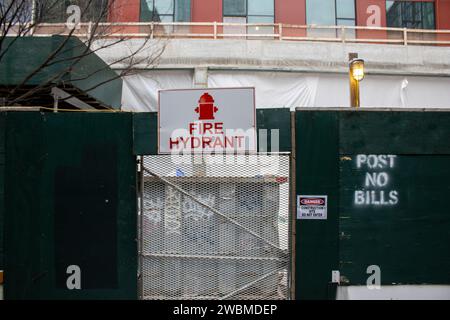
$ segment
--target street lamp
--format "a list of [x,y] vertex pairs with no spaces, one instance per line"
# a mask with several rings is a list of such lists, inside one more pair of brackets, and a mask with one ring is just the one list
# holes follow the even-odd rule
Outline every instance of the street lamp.
[[359,86],[359,82],[363,80],[365,75],[364,68],[364,59],[358,59],[358,54],[352,52],[349,56],[349,66],[350,88],[350,98],[351,106],[356,108],[360,107],[360,99]]
[[364,60],[362,59],[354,59],[350,61],[350,68],[353,78],[358,82],[363,80],[364,78]]

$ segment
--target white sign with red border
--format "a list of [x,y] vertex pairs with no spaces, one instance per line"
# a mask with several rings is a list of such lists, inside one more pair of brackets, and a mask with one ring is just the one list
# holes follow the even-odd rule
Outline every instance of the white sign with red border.
[[255,88],[215,88],[213,89],[195,89],[163,90],[159,91],[158,122],[158,150],[159,154],[183,153],[252,153],[257,151],[256,130]]
[[327,195],[297,195],[297,219],[316,219],[323,220],[327,219]]

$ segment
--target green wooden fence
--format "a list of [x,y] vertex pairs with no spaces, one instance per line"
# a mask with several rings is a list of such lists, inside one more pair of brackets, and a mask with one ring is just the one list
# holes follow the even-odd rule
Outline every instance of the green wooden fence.
[[[368,276],[366,270],[369,265],[380,265],[382,284],[450,284],[450,212],[447,200],[450,195],[450,112],[373,111],[342,109],[301,109],[295,113],[295,175],[297,195],[328,195],[328,216],[326,220],[295,220],[295,293],[297,299],[334,299],[335,287],[331,282],[331,270],[339,270],[344,281],[341,285],[364,285]],[[52,298],[128,298],[137,299],[136,198],[136,155],[157,154],[157,113],[83,114],[62,114],[30,112],[1,112],[0,117],[0,224],[0,237],[4,236],[3,246],[0,238],[0,254],[4,248],[5,286],[7,299]],[[290,112],[285,109],[257,110],[257,129],[268,129],[269,141],[271,129],[279,129],[280,151],[292,151]],[[82,265],[84,290],[67,290],[64,285],[68,263]]]
[[365,285],[368,277],[367,266],[376,265],[381,268],[381,284],[450,284],[450,211],[448,201],[450,195],[450,112],[431,112],[385,110],[303,109],[296,112],[297,195],[328,195],[328,220],[297,220],[297,267],[296,287],[297,297],[301,299],[321,299],[334,298],[335,287],[331,282],[331,270],[339,270],[343,281],[342,285]]
[[[5,299],[137,299],[136,280],[137,260],[136,249],[136,165],[132,150],[132,114],[96,113],[83,114],[24,112],[8,112],[3,114],[6,121],[5,220]],[[71,264],[81,267],[81,290],[68,290],[66,286],[67,269]]]

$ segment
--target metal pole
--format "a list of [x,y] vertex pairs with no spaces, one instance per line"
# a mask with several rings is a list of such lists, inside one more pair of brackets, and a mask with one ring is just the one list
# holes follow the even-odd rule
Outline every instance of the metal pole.
[[260,257],[254,256],[256,257],[237,256],[217,255],[204,255],[186,254],[154,253],[144,253],[143,256],[145,257],[168,258],[175,258],[192,259],[215,260],[236,260],[243,261],[241,260],[252,261],[269,261],[286,262],[286,260],[278,257]]
[[92,35],[92,21],[89,21],[88,28],[88,40],[91,40],[93,36]]
[[237,294],[242,291],[243,291],[257,283],[276,273],[280,271],[282,271],[282,269],[277,269],[268,273],[245,285],[226,295],[220,298],[219,300],[224,300],[229,298]]
[[296,219],[296,154],[296,113],[294,110],[291,114],[291,143],[290,166],[290,199],[291,219],[289,227],[289,233],[291,237],[291,240],[289,244],[290,260],[291,258],[290,265],[291,269],[288,273],[290,289],[290,298],[295,300],[295,290],[296,284],[295,280],[296,272]]
[[[350,93],[350,106],[354,108],[359,108],[360,104],[359,89],[359,82],[354,79],[351,73],[351,69],[349,66],[349,73]],[[356,53],[349,53],[349,62],[353,60],[354,59],[358,58],[358,54]]]
[[353,80],[354,82],[354,103],[353,107],[358,108],[360,107],[360,94],[359,81]]
[[406,46],[408,45],[408,41],[407,28],[404,28],[403,31],[403,37],[404,45]]
[[33,35],[34,33],[36,18],[36,0],[33,0],[32,3],[32,4],[31,23],[31,27],[29,31],[30,31],[30,35]]
[[53,98],[54,98],[53,111],[54,113],[58,112],[58,109],[59,99],[54,93]]
[[214,35],[214,39],[217,39],[217,23],[218,22],[214,21],[213,29]]
[[140,179],[139,184],[140,182],[139,191],[140,197],[139,228],[138,233],[139,231],[139,242],[138,246],[139,254],[140,268],[139,272],[140,280],[139,286],[140,290],[141,300],[145,299],[144,298],[144,272],[143,263],[144,258],[143,243],[144,243],[143,238],[143,232],[144,200],[144,169],[143,171],[144,165],[144,156],[140,156],[139,170],[140,169],[139,173]]

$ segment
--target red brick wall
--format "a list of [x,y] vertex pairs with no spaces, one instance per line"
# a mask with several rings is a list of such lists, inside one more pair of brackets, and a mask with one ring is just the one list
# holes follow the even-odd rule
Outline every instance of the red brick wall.
[[[356,24],[359,26],[386,26],[386,0],[356,0]],[[275,23],[302,25],[306,24],[306,0],[275,0]],[[191,0],[191,12],[192,22],[223,22],[223,7],[222,0]],[[138,22],[140,14],[140,0],[114,0],[113,9],[109,15],[108,20],[112,22]],[[434,1],[436,4],[436,29],[450,29],[450,0],[409,0],[412,1]],[[380,39],[387,38],[387,33],[379,31],[357,31],[357,38]],[[283,36],[304,36],[305,32],[302,30],[284,27],[283,32]],[[200,33],[212,33],[212,27],[197,27],[192,28],[191,32]],[[136,32],[139,27],[120,27],[122,32]],[[450,39],[450,35],[441,35],[440,38]],[[221,28],[217,31],[221,33]]]
[[111,5],[112,5],[112,9],[109,16],[109,21],[118,22],[138,22],[140,13],[140,0],[114,0]]
[[436,28],[439,29],[446,29],[450,30],[450,0],[436,0],[436,5],[435,3],[436,11]]
[[[108,21],[113,22],[139,22],[140,10],[140,0],[115,0],[111,4],[111,9],[108,17]],[[116,33],[135,33],[139,32],[139,27],[131,26],[113,26],[111,32]]]
[[[291,24],[296,25],[306,25],[306,0],[275,0],[275,23]],[[305,36],[306,34],[305,30],[303,29],[283,28],[283,36]]]
[[[191,14],[192,22],[223,22],[223,5],[222,0],[191,0]],[[213,33],[213,27],[204,26],[206,27],[199,26],[195,26],[191,28],[191,33],[202,33],[209,34]],[[218,28],[218,33],[222,33],[222,28]]]
[[192,12],[191,14],[192,18],[192,22],[212,22],[216,21],[218,22],[222,22],[222,16],[223,18],[222,9],[222,0],[191,0],[191,4]]
[[[386,0],[357,0],[356,3],[356,26],[362,26],[386,27]],[[384,31],[373,31],[357,30],[357,38],[366,39],[384,39],[387,37],[387,33]]]

